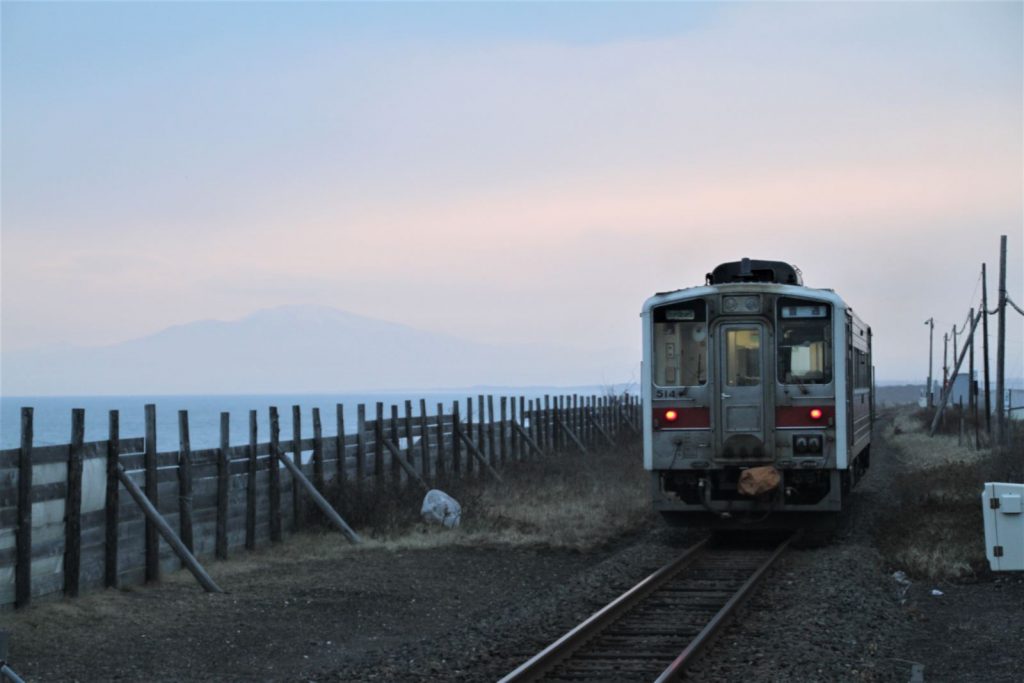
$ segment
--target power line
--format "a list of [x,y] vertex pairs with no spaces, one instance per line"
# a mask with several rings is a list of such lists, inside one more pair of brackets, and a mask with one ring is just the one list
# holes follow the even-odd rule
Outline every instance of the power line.
[[1005,297],[1005,301],[1011,305],[1017,312],[1024,316],[1024,312],[1007,294]]

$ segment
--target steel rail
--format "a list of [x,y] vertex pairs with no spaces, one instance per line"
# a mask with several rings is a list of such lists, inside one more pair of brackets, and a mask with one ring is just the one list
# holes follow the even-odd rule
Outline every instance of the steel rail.
[[[686,550],[678,557],[599,610],[503,678],[499,683],[537,680],[553,674],[557,677],[564,676],[570,672],[562,667],[569,666],[576,669],[568,678],[588,678],[587,670],[596,675],[602,668],[594,668],[599,660],[648,659],[664,645],[652,645],[652,651],[644,654],[632,650],[637,657],[622,654],[621,641],[609,651],[605,650],[607,634],[619,629],[619,635],[611,637],[613,641],[623,638],[621,623],[638,619],[647,626],[640,626],[636,623],[625,628],[640,636],[640,648],[644,637],[657,636],[659,631],[687,628],[685,616],[675,627],[664,621],[664,597],[656,598],[665,591],[678,594],[680,581],[708,582],[700,575],[722,564],[722,556],[715,560],[714,550],[707,556],[709,538],[705,539]],[[649,675],[659,681],[677,680],[698,655],[721,631],[738,608],[799,533],[798,531],[776,546],[767,557],[749,569],[750,573],[738,587],[722,594],[725,602],[706,623],[694,624],[696,633],[678,656],[658,675],[659,667],[655,664]],[[651,599],[662,602],[662,617],[658,617],[656,612],[648,612]],[[626,674],[614,664],[605,673]],[[641,664],[630,673],[637,674],[650,665]],[[690,579],[685,571],[692,566],[697,573]],[[669,660],[673,655],[672,651],[663,654],[662,662]],[[575,662],[588,662],[581,670]],[[708,591],[706,587],[686,590]]]
[[686,647],[683,651],[656,680],[655,683],[661,683],[680,679],[685,668],[694,661],[702,649],[714,640],[736,610],[750,594],[766,572],[782,554],[799,534],[799,531],[783,541],[767,560],[763,563],[714,616],[702,630]]
[[623,613],[650,594],[689,565],[695,558],[699,550],[703,549],[709,539],[705,538],[691,547],[687,548],[681,556],[655,572],[599,610],[540,652],[501,679],[498,683],[507,683],[536,680],[552,667],[620,617]]

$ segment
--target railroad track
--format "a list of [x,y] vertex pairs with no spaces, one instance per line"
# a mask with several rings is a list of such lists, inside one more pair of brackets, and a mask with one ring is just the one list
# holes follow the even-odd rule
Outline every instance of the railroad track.
[[706,539],[689,548],[680,556],[614,600],[502,679],[500,683],[543,680],[548,681],[612,680],[619,681],[668,681],[677,679],[701,649],[714,638],[769,568],[783,553],[795,536],[790,536],[780,543],[755,546],[725,545]]

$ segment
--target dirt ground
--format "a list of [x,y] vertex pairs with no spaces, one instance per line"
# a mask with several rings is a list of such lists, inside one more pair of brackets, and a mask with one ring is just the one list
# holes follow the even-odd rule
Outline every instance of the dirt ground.
[[[301,534],[278,546],[207,565],[227,595],[204,595],[187,572],[174,573],[158,585],[93,593],[76,600],[39,603],[24,611],[0,613],[3,628],[11,630],[10,664],[29,681],[219,681],[496,680],[596,609],[658,567],[700,536],[665,528],[649,516],[638,520],[631,531],[582,547],[548,547],[532,538],[527,542],[488,541],[465,535],[453,545],[441,532],[414,532],[413,537],[352,547],[336,534]],[[925,681],[1020,681],[1024,662],[1024,576],[982,573],[953,581],[914,579],[904,591],[874,542],[891,509],[894,459],[887,460],[882,442],[839,537],[827,547],[789,552],[691,676],[694,680],[793,681],[826,680],[906,681],[922,666]]]

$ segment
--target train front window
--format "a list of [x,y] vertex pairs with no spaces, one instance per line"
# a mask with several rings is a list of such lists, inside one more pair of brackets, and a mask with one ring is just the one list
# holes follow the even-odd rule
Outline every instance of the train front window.
[[707,381],[707,337],[706,306],[701,299],[658,308],[653,311],[653,383],[660,386],[691,386],[704,385]]
[[831,313],[830,306],[817,302],[782,299],[779,305],[778,360],[778,380],[784,384],[829,384],[832,380]]

